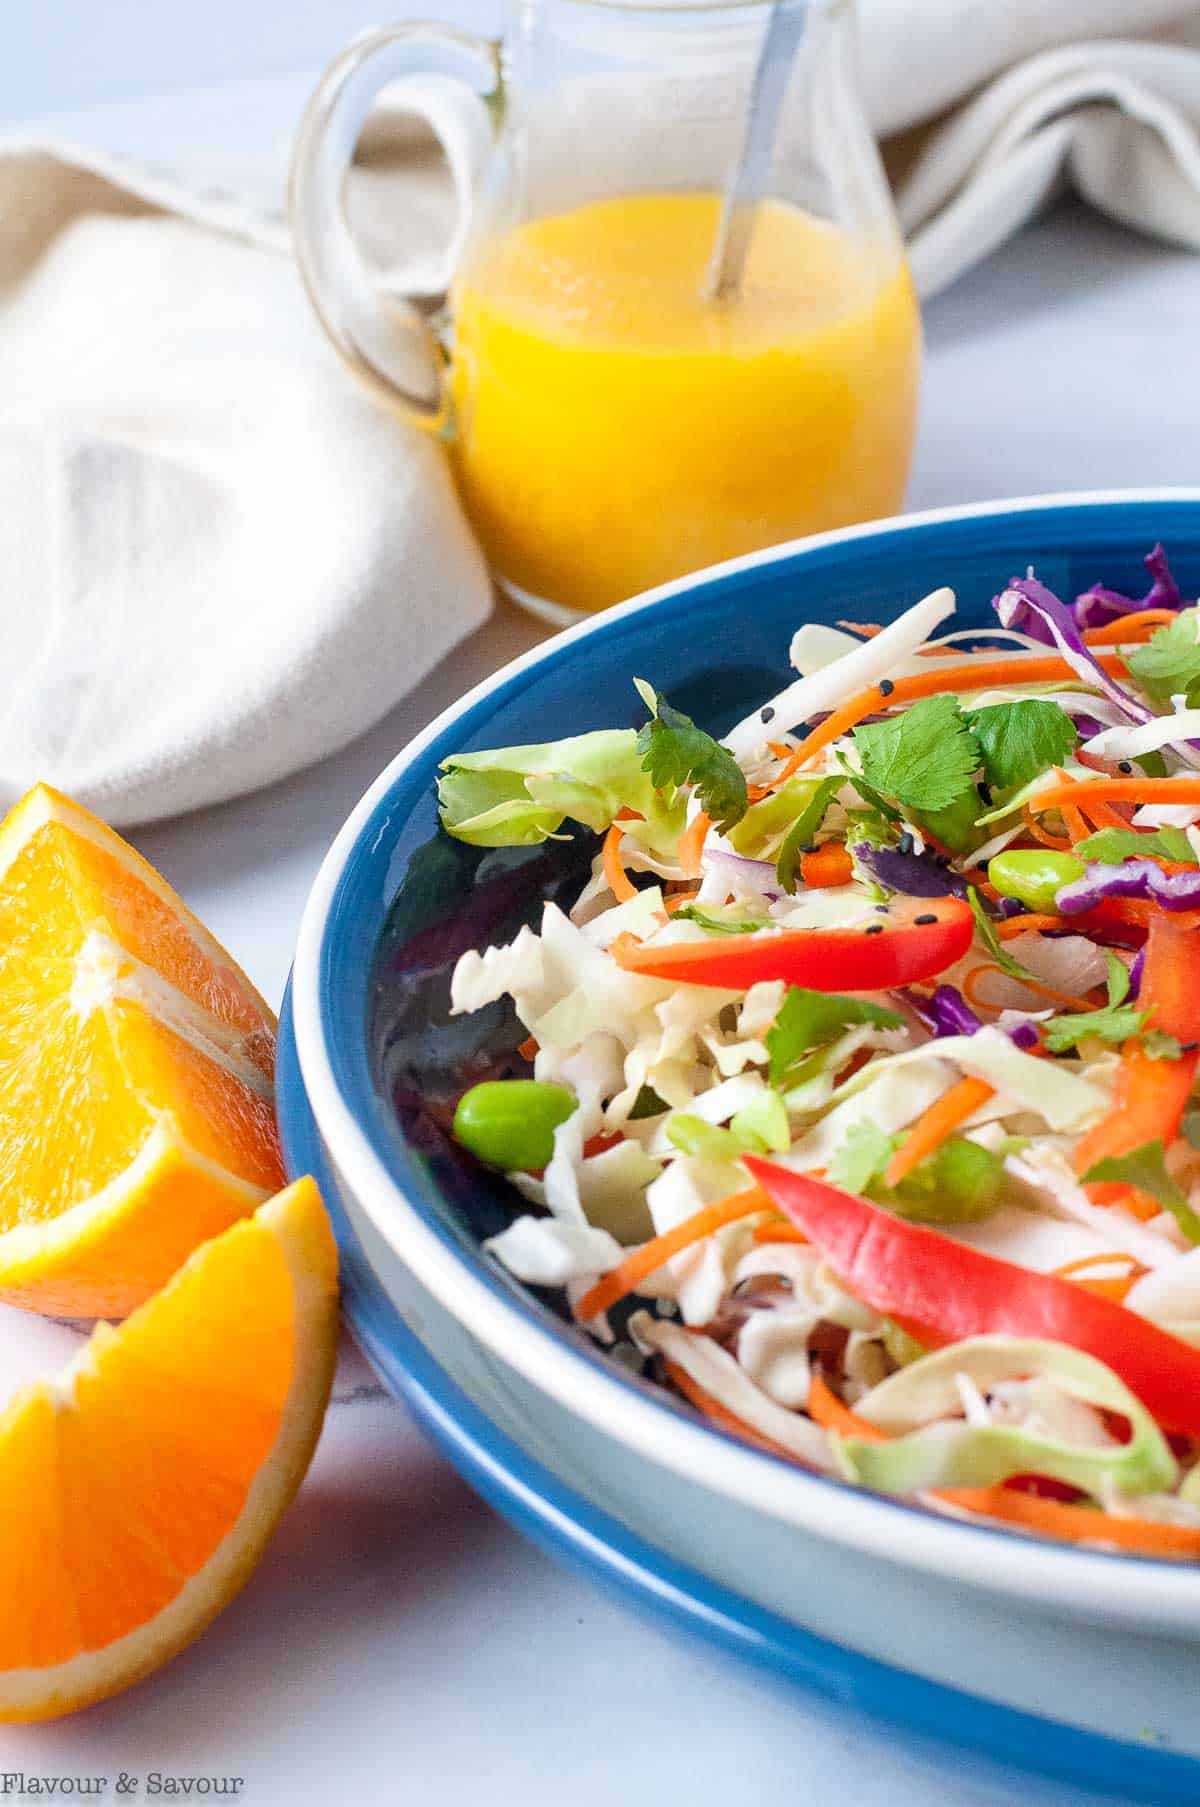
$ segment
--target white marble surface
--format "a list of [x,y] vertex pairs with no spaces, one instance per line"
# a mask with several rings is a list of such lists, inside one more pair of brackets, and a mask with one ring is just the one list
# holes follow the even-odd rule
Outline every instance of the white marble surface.
[[[827,1807],[995,1807],[1018,1799],[1032,1807],[1082,1807],[1085,1796],[984,1770],[949,1751],[919,1746],[777,1686],[626,1612],[539,1556],[480,1504],[350,1358],[309,1479],[256,1577],[203,1641],[150,1684],[68,1723],[0,1731],[0,1770],[39,1778],[150,1773],[243,1777],[247,1807],[307,1807],[318,1803],[601,1807],[633,1793],[705,1807],[803,1799]],[[934,305],[927,320],[929,358],[913,506],[1051,489],[1196,479],[1200,385],[1194,326],[1200,315],[1200,261],[1135,240],[1073,210],[1055,214]],[[357,796],[385,761],[440,706],[538,637],[533,624],[506,608],[386,721],[339,757],[265,793],[143,834],[139,843],[240,958],[269,997],[280,996],[303,900],[324,848]],[[167,155],[178,131],[223,117],[222,153],[236,157],[244,111],[227,92],[80,114],[66,122],[82,136]],[[47,1326],[16,1355],[11,1325],[0,1325],[0,1362],[10,1382],[57,1353],[63,1334]],[[303,82],[271,84],[265,123],[281,146]]]

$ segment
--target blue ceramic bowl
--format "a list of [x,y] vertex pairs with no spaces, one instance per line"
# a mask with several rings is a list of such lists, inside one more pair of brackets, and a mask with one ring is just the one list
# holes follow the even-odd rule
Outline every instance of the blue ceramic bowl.
[[[377,1082],[368,1036],[373,960],[398,890],[420,900],[420,927],[433,936],[462,911],[454,867],[439,858],[433,784],[439,761],[451,752],[554,737],[631,719],[629,677],[643,675],[719,731],[784,677],[790,636],[801,620],[888,619],[943,582],[958,590],[961,620],[983,623],[991,594],[1031,561],[1047,584],[1069,596],[1096,580],[1135,591],[1146,587],[1140,559],[1157,538],[1165,541],[1185,591],[1200,592],[1200,493],[1072,497],[941,512],[820,537],[695,575],[559,637],[474,690],[397,757],[353,813],[322,867],[304,918],[294,973],[295,1039],[302,1085],[281,1088],[285,1135],[311,1112],[326,1178],[387,1298],[459,1394],[558,1483],[750,1609],[770,1605],[784,1623],[1006,1707],[1047,1715],[1076,1730],[1114,1732],[1144,1753],[1148,1736],[1200,1759],[1200,1716],[1194,1712],[1200,1569],[1057,1546],[948,1520],[799,1471],[700,1422],[682,1405],[620,1369],[480,1253],[478,1229],[488,1201],[465,1191],[417,1135],[406,1135]],[[1127,1638],[1137,1663],[1119,1663],[1112,1643]]]

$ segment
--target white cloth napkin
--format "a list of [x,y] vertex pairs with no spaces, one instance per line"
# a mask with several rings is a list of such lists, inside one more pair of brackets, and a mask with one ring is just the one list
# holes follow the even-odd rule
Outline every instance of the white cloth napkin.
[[[283,164],[273,143],[212,186],[213,145],[182,149],[169,173],[60,142],[0,146],[0,607],[10,681],[0,708],[0,803],[45,777],[121,824],[159,818],[256,788],[324,755],[369,726],[487,614],[488,580],[438,446],[381,409],[345,375],[310,316],[290,259],[282,206]],[[1200,51],[1179,40],[1198,16],[1191,0],[860,0],[864,73],[872,122],[887,135],[953,110],[928,128],[898,195],[919,287],[929,296],[994,248],[1067,182],[1118,221],[1200,249]],[[409,119],[407,133],[375,136],[354,210],[388,283],[389,222],[401,217],[427,272],[455,194]]]
[[0,795],[6,803],[44,777],[120,824],[167,816],[262,786],[343,745],[377,719],[488,613],[491,595],[483,560],[462,515],[440,446],[375,405],[347,375],[312,319],[276,223],[63,146],[0,152],[0,618],[8,677],[0,710]]

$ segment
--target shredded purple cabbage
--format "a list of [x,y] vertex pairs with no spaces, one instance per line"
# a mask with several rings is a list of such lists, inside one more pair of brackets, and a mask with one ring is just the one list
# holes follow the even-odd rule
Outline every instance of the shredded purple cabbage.
[[958,872],[943,864],[929,851],[920,854],[895,847],[874,846],[866,843],[856,845],[852,851],[857,862],[888,890],[916,898],[934,898],[946,896],[967,897],[967,882]]
[[981,1021],[958,989],[950,984],[944,983],[937,986],[929,1001],[929,1010],[934,1022],[935,1035],[973,1035],[982,1025]]
[[777,901],[783,894],[774,864],[719,849],[711,852],[706,850],[703,856],[703,864],[706,870],[714,867],[725,870],[732,876],[740,877],[768,901]]
[[1016,1046],[1023,1051],[1029,1052],[1040,1044],[1040,1036],[1036,1025],[1027,1019],[1010,1026],[1008,1030],[1009,1037]]
[[993,605],[1003,626],[1023,631],[1041,643],[1054,646],[1082,680],[1103,692],[1130,721],[1144,723],[1156,719],[1155,713],[1128,693],[1108,675],[1084,642],[1072,610],[1035,578],[1013,578],[1006,589],[993,599]]
[[[984,1025],[958,989],[947,982],[938,985],[928,1000],[906,989],[899,994],[936,1038],[961,1035],[970,1037]],[[1007,1032],[1014,1045],[1027,1052],[1040,1043],[1038,1028],[1032,1021],[1024,1020],[1009,1027]]]
[[1131,1002],[1136,1002],[1138,998],[1144,970],[1146,956],[1144,944],[1137,952],[1129,968],[1129,988],[1128,997]]
[[1095,584],[1076,598],[1074,612],[1077,623],[1083,629],[1095,628],[1123,615],[1153,609],[1181,610],[1188,606],[1171,572],[1165,550],[1158,542],[1144,560],[1152,580],[1150,589],[1138,599]]
[[1085,708],[1077,708],[1071,704],[1064,702],[1062,706],[1071,717],[1077,732],[1082,740],[1087,741],[1104,731],[1106,725],[1093,715],[1087,713]]
[[1089,864],[1085,876],[1061,888],[1055,896],[1056,907],[1064,915],[1078,914],[1094,907],[1103,899],[1113,897],[1137,898],[1155,902],[1167,912],[1200,909],[1200,870],[1168,874],[1153,860],[1134,858],[1119,864]]

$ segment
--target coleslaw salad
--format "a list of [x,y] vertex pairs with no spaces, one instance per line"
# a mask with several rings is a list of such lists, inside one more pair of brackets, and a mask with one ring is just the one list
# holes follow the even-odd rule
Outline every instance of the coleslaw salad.
[[[952,593],[938,590],[884,628],[800,628],[791,647],[797,675],[718,742],[643,683],[644,726],[446,760],[441,802],[446,831],[487,847],[595,835],[593,875],[569,913],[548,905],[538,932],[464,956],[454,976],[454,1008],[466,1011],[509,997],[528,1032],[534,1082],[567,1090],[576,1105],[553,1129],[547,1161],[508,1170],[526,1203],[490,1250],[519,1280],[564,1287],[579,1321],[625,1361],[643,1363],[701,1410],[804,1463],[957,1515],[978,1514],[1057,1537],[1167,1554],[1200,1555],[1200,1512],[1191,1483],[1200,1424],[1199,1156],[1189,1137],[1200,970],[1200,787],[1188,689],[1200,682],[1199,611],[1181,596],[1157,547],[1145,597],[1094,590],[1065,603],[1027,573],[1000,594],[992,634],[955,634]],[[860,1208],[866,1244],[917,1234],[938,1311],[877,1291],[830,1236],[842,1199]],[[882,1451],[812,1407],[824,1397],[867,1424],[904,1380],[913,1410]],[[1002,1323],[941,1307],[1002,1297]],[[834,1202],[796,1207],[793,1175]],[[1109,1313],[1104,1336],[1079,1325],[1097,1303]]]

